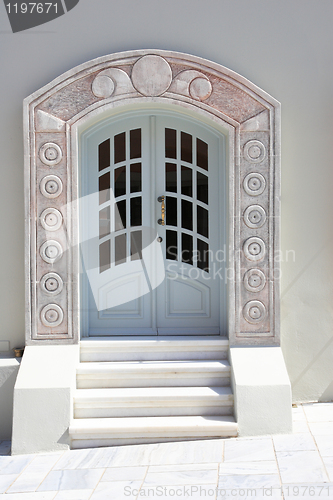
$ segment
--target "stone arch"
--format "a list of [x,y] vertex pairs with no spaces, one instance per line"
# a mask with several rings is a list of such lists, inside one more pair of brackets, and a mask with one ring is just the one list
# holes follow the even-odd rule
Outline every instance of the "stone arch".
[[77,343],[79,339],[79,309],[77,229],[77,213],[78,124],[92,118],[97,119],[105,110],[146,103],[151,105],[176,104],[186,111],[207,117],[228,132],[229,143],[228,188],[229,201],[228,216],[229,233],[228,256],[228,296],[229,335],[230,345],[279,345],[279,264],[277,260],[279,244],[280,134],[280,106],[278,102],[244,78],[218,64],[193,56],[175,52],[156,50],[138,50],[100,57],[72,69],[26,99],[24,104],[25,140],[26,220],[26,344],[57,344]]

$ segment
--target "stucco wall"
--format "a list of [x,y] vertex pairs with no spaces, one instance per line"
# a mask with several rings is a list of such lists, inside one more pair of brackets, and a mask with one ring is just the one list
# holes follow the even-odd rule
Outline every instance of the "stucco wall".
[[1,178],[0,187],[1,238],[0,255],[0,318],[0,340],[9,340],[11,348],[24,343],[23,164],[22,120],[22,99],[70,68],[95,57],[109,53],[140,48],[158,48],[185,52],[213,60],[239,73],[269,93],[282,103],[282,340],[282,345],[293,388],[293,400],[333,400],[331,364],[333,354],[332,239],[332,132],[333,73],[332,54],[333,33],[331,27],[333,8],[332,0],[217,0],[170,0],[166,2],[151,0],[112,2],[108,0],[80,0],[79,4],[67,14],[52,22],[26,32],[11,34],[3,3],[0,7],[1,108],[0,123]]

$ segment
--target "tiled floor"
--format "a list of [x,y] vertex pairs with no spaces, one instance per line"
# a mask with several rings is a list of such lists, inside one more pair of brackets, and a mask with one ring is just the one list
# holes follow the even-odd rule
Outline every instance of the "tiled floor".
[[306,404],[293,408],[294,434],[286,435],[171,443],[67,451],[55,453],[10,457],[10,442],[0,441],[0,500],[120,500],[125,499],[180,498],[221,500],[226,499],[250,499],[318,500],[333,499],[333,403]]

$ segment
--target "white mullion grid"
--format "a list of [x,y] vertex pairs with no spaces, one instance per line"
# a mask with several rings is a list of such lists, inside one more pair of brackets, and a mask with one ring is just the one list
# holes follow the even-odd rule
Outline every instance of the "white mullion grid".
[[126,190],[125,194],[126,204],[126,232],[125,230],[126,238],[126,263],[130,260],[130,210],[131,203],[130,188],[130,127],[125,132],[125,149],[126,155],[125,159],[126,177]]
[[[196,162],[197,154],[197,146],[196,148],[197,141],[195,136],[192,136],[192,155],[193,153],[192,162],[192,186],[193,208],[193,255],[197,255],[197,239],[198,235],[197,224],[197,172],[196,168],[197,160]],[[196,265],[197,268],[197,262]]]
[[182,249],[181,232],[182,234],[181,225],[181,130],[177,129],[176,132],[176,152],[177,160],[176,158],[177,169],[176,173],[177,183],[177,190],[176,194],[177,198],[177,229],[176,227],[177,235],[177,261],[182,262],[181,255],[182,257]]

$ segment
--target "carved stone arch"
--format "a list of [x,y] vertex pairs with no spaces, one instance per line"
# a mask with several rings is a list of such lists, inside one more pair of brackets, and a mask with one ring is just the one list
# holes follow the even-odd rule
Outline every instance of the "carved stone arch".
[[78,160],[77,139],[81,124],[97,118],[106,110],[120,110],[132,105],[172,105],[200,117],[207,117],[219,127],[227,131],[229,141],[228,166],[228,223],[229,227],[228,284],[229,337],[231,345],[279,345],[279,200],[280,178],[280,103],[241,76],[218,64],[193,56],[175,52],[156,50],[138,50],[100,57],[72,69],[26,99],[24,105],[25,140],[26,246],[26,344],[65,344],[79,342],[79,296],[78,281],[79,269],[77,229],[77,178]]

